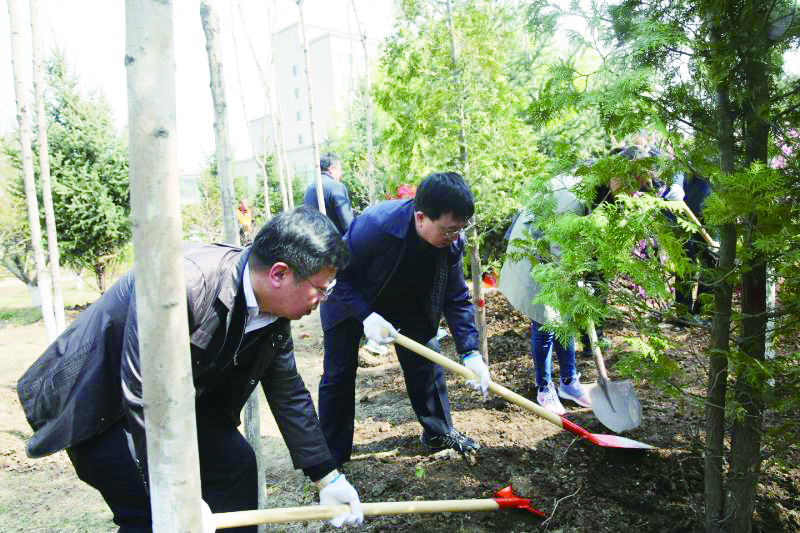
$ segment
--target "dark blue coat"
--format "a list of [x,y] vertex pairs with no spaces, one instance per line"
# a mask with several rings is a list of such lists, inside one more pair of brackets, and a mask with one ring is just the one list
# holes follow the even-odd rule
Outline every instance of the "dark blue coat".
[[[346,186],[339,181],[334,179],[328,174],[323,172],[321,177],[326,214],[339,230],[340,234],[344,234],[350,225],[354,217],[348,192]],[[316,183],[312,183],[306,190],[304,198],[304,205],[316,210],[318,210],[319,206],[317,196]]]
[[[321,305],[321,318],[323,329],[328,330],[350,317],[363,321],[372,311],[371,305],[379,297],[399,265],[406,250],[408,232],[412,226],[415,208],[414,200],[390,200],[368,208],[354,220],[344,237],[351,255],[350,264],[338,274],[336,288],[328,300]],[[421,309],[436,318],[444,314],[456,344],[457,352],[462,353],[479,349],[479,337],[474,322],[474,311],[463,275],[463,254],[465,241],[460,237],[446,249],[447,256],[444,293],[441,309]]]

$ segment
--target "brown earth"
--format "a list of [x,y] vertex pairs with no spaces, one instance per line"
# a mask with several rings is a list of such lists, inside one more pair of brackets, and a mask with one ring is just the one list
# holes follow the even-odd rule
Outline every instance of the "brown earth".
[[[606,448],[593,444],[497,397],[485,402],[452,373],[447,376],[454,426],[483,444],[473,466],[453,452],[428,453],[419,442],[420,427],[410,407],[394,352],[379,358],[363,352],[358,379],[354,460],[346,465],[346,474],[366,502],[492,498],[494,491],[513,482],[515,493],[532,499],[531,505],[549,515],[544,519],[519,510],[398,515],[368,518],[360,530],[375,532],[401,531],[520,532],[535,531],[650,532],[703,531],[703,413],[700,401],[704,390],[706,359],[701,353],[708,342],[709,330],[702,327],[680,329],[662,325],[673,345],[671,354],[681,369],[673,383],[682,389],[669,395],[646,382],[635,384],[643,409],[643,425],[624,436],[657,447],[654,451]],[[114,531],[109,512],[96,491],[78,481],[64,452],[33,461],[24,455],[24,442],[31,432],[22,414],[14,388],[15,381],[46,346],[41,321],[30,325],[0,325],[0,531]],[[527,321],[511,309],[499,293],[486,295],[492,378],[517,393],[535,400]],[[765,448],[755,513],[755,531],[800,531],[800,450],[796,444],[779,450]],[[262,423],[268,508],[316,504],[315,493],[299,471],[293,470],[287,452],[262,398]],[[321,369],[321,331],[316,313],[293,325],[298,366],[314,398]],[[610,434],[594,417],[591,410],[567,404],[568,418],[594,434]],[[626,327],[623,323],[607,325],[606,334],[614,347],[605,356],[610,375],[614,377],[615,350],[623,350]],[[330,531],[334,528],[318,521],[265,527],[269,531]],[[593,361],[579,358],[578,365],[584,382],[593,382],[595,374]],[[455,357],[450,337],[443,340],[443,354]]]

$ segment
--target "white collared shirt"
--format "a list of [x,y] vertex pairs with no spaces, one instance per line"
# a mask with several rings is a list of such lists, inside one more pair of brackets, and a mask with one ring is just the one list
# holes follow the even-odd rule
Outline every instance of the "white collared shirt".
[[245,334],[250,332],[267,326],[276,321],[278,317],[268,313],[263,313],[259,311],[258,304],[252,286],[250,277],[249,264],[246,263],[243,274],[243,288],[246,304],[247,312],[246,319]]

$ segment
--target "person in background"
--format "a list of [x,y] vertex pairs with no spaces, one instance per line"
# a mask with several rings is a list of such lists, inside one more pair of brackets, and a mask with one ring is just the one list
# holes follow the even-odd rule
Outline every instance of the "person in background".
[[[489,371],[479,350],[479,337],[474,321],[474,311],[463,275],[464,229],[474,212],[473,196],[463,178],[458,173],[438,173],[427,176],[418,186],[415,198],[384,201],[368,208],[353,221],[344,237],[352,258],[347,268],[339,275],[337,289],[321,307],[320,315],[324,334],[324,368],[319,387],[320,420],[330,449],[339,464],[349,461],[352,450],[355,413],[355,386],[358,346],[362,335],[382,345],[391,342],[397,331],[422,344],[428,344],[436,335],[440,317],[444,315],[463,364],[478,375],[480,383],[470,383],[487,395],[490,379]],[[480,445],[453,427],[443,368],[401,346],[396,344],[397,355],[404,374],[409,399],[423,430],[420,441],[431,450],[451,448],[465,455],[476,451]]]
[[[354,218],[349,194],[346,187],[341,181],[343,173],[341,160],[334,154],[328,153],[321,157],[320,161],[321,177],[325,208],[327,216],[331,219],[341,234],[345,233]],[[316,181],[307,187],[304,198],[304,205],[315,210],[319,209]]]
[[[310,395],[298,373],[293,350],[290,322],[309,314],[331,293],[337,273],[347,264],[349,253],[331,220],[310,209],[302,208],[277,214],[259,231],[251,247],[243,248],[221,244],[195,245],[185,250],[183,263],[186,283],[191,363],[195,400],[202,497],[214,513],[257,509],[258,479],[255,454],[238,429],[241,410],[259,381],[295,465],[317,484],[321,504],[350,504],[350,511],[330,521],[335,526],[363,521],[358,493],[336,469],[337,464],[328,448]],[[146,438],[155,438],[146,434],[137,325],[134,271],[129,272],[85,311],[71,325],[23,375],[16,386],[21,405],[34,432],[26,447],[30,457],[41,457],[65,449],[80,479],[100,491],[122,532],[151,531]],[[237,531],[257,531],[255,526]]]
[[253,238],[253,216],[246,199],[242,198],[236,212],[236,216],[239,227],[240,241],[243,246],[245,246],[251,243]]
[[[537,401],[541,406],[558,415],[563,415],[566,411],[559,398],[570,400],[583,407],[591,407],[591,402],[588,393],[581,383],[576,364],[575,340],[572,336],[563,345],[554,334],[543,329],[543,324],[560,319],[557,312],[548,306],[531,302],[541,289],[531,275],[531,262],[528,258],[512,259],[511,255],[517,246],[514,241],[524,237],[526,231],[535,237],[535,229],[531,226],[534,218],[531,213],[523,211],[516,218],[507,235],[509,240],[505,261],[501,270],[498,288],[516,310],[531,319],[531,351],[536,375]],[[588,210],[575,196],[570,189],[574,184],[574,178],[556,177],[551,180],[550,185],[556,204],[554,212],[558,214],[571,213],[581,216],[588,214]],[[558,356],[560,381],[557,389],[553,383],[552,375],[553,351]],[[560,254],[560,248],[551,245],[550,255],[556,260]]]

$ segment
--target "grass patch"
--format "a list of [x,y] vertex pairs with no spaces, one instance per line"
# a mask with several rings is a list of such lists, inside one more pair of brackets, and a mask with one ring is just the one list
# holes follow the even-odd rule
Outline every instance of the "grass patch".
[[41,310],[37,308],[0,308],[0,326],[10,325],[29,325],[42,320]]

